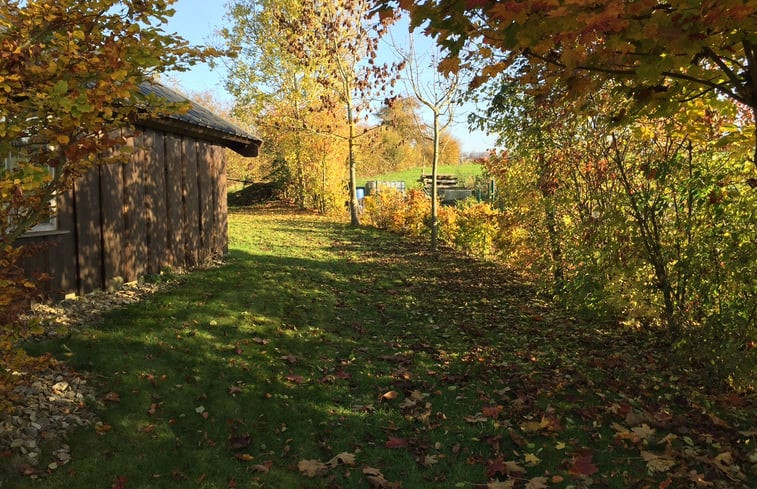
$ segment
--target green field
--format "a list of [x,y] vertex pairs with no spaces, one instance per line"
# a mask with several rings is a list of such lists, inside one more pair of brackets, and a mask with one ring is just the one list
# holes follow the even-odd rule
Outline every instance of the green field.
[[[365,186],[366,182],[375,180],[382,181],[404,181],[407,188],[420,185],[419,179],[422,173],[431,174],[431,166],[418,167],[358,179],[358,186]],[[481,165],[473,163],[453,165],[443,165],[439,167],[438,174],[450,175],[454,175],[458,177],[458,181],[466,186],[472,186],[476,176],[482,175],[484,169]]]

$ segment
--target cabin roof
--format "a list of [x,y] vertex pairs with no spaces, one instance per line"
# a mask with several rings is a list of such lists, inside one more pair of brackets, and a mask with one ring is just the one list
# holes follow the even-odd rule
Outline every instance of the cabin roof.
[[167,114],[160,117],[140,121],[140,125],[169,132],[205,139],[229,148],[243,156],[257,156],[262,140],[256,135],[217,115],[208,109],[189,99],[178,92],[155,81],[146,81],[141,84],[140,91],[143,95],[153,95],[170,102],[181,103],[190,103],[191,107],[187,112]]

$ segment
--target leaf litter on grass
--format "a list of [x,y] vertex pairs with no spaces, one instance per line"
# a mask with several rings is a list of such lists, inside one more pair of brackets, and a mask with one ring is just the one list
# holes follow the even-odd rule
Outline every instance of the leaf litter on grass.
[[[153,480],[114,462],[118,457],[139,461],[139,453],[153,453],[158,461],[167,452],[164,436],[134,438],[134,427],[155,426],[153,433],[171,432],[170,444],[196,463],[176,468],[174,458],[166,455],[164,469],[143,472],[169,474],[177,470],[189,479],[224,488],[232,479],[238,487],[427,487],[615,487],[710,487],[734,489],[756,487],[755,395],[709,386],[694,366],[676,365],[667,345],[653,334],[581,319],[543,299],[513,272],[446,251],[431,255],[422,244],[403,241],[393,235],[331,223],[311,214],[268,208],[231,213],[232,258],[225,268],[194,277],[181,291],[143,312],[141,327],[160,339],[141,346],[137,330],[129,335],[137,350],[127,357],[97,352],[108,332],[69,347],[87,356],[85,367],[120,374],[102,385],[103,410],[112,430],[87,442],[91,450],[110,455],[96,458],[101,480],[127,474],[130,482],[169,487],[169,476]],[[73,479],[51,478],[48,487],[86,487],[85,470],[72,463]],[[166,381],[144,382],[145,370],[166,376]],[[213,471],[202,465],[204,459],[214,459]],[[217,324],[201,331],[191,324]],[[226,327],[235,316],[241,326]]]

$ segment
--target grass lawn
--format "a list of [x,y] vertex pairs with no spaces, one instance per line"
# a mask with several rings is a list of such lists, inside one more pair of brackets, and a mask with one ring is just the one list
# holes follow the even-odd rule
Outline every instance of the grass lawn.
[[102,323],[82,334],[30,348],[37,352],[51,350],[97,381],[100,394],[93,402],[105,426],[79,429],[71,441],[73,461],[37,482],[0,470],[1,488],[398,488],[623,488],[757,488],[756,461],[755,396],[703,388],[702,372],[674,365],[664,345],[652,335],[579,320],[547,303],[508,271],[446,252],[437,257],[391,234],[329,222],[319,217],[271,207],[234,210],[230,216],[231,254],[224,267],[192,273],[183,285],[107,316]]
[[[380,175],[363,178],[358,180],[358,186],[364,186],[366,182],[370,180],[387,181],[404,181],[408,189],[415,186],[419,187],[422,185],[418,181],[420,177],[421,173],[430,174],[432,167],[428,166],[423,168],[418,167]],[[460,184],[468,184],[472,185],[476,177],[482,175],[483,169],[482,165],[471,163],[456,165],[441,165],[438,170],[438,174],[452,175],[456,175]]]

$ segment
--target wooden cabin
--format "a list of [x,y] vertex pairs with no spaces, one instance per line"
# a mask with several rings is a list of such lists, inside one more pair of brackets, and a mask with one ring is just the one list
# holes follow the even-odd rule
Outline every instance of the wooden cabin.
[[[131,282],[146,274],[156,274],[165,268],[191,268],[228,251],[225,155],[225,147],[247,157],[257,156],[261,141],[258,137],[219,117],[205,108],[193,103],[189,112],[140,123],[138,134],[128,142],[136,148],[128,163],[96,166],[76,182],[74,188],[56,198],[57,211],[53,219],[35,228],[20,239],[21,243],[43,244],[40,251],[25,260],[24,267],[28,274],[46,273],[50,278],[43,287],[51,297],[58,298],[70,293],[82,294],[124,282]],[[152,82],[143,84],[142,91],[176,102],[187,102],[186,98],[165,86]]]

